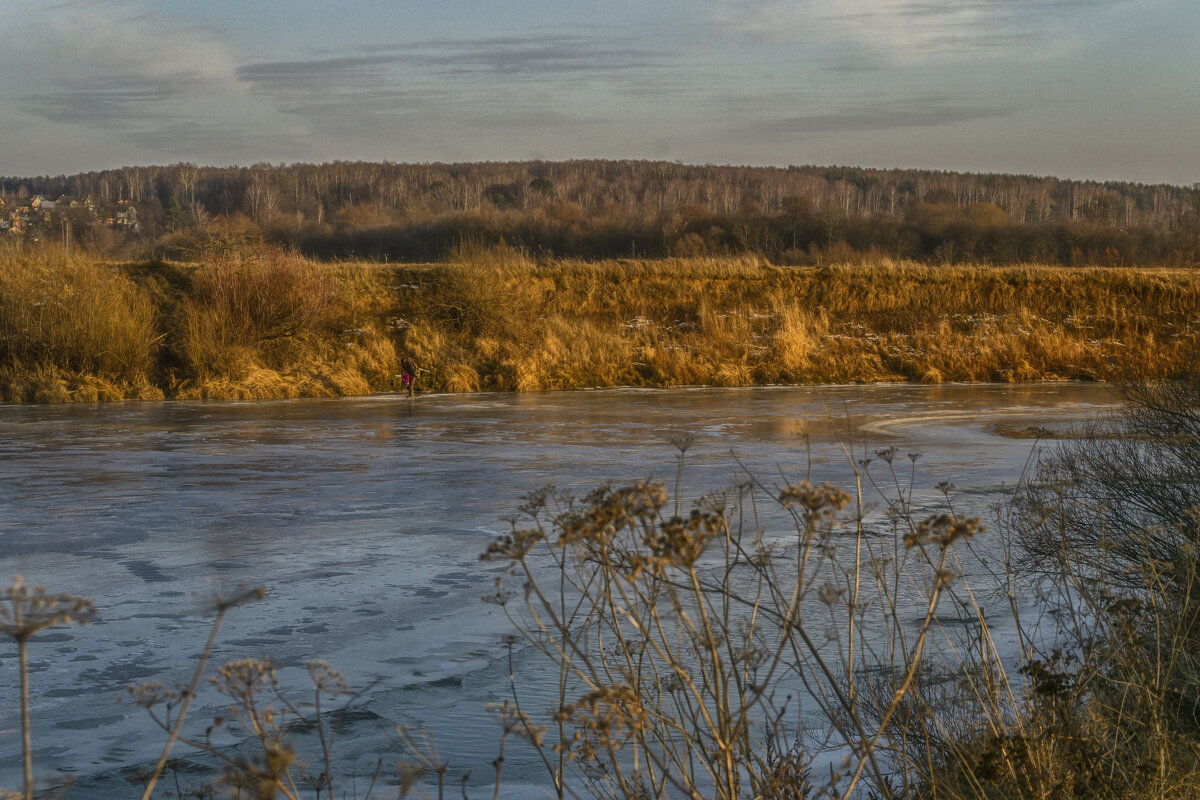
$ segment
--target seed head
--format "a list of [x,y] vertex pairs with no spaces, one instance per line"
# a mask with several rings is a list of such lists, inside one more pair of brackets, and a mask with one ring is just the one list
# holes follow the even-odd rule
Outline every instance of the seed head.
[[0,592],[0,631],[19,642],[23,642],[39,632],[51,627],[73,624],[88,624],[96,615],[94,605],[87,599],[65,594],[49,595],[45,587],[37,586],[31,588],[25,585],[22,576],[16,575],[11,586]]

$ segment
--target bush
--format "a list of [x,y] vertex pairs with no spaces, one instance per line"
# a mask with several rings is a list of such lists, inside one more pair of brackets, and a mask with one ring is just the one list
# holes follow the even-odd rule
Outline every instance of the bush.
[[1026,568],[1056,575],[1067,569],[1085,569],[1137,594],[1144,588],[1142,570],[1149,561],[1159,562],[1178,572],[1178,577],[1165,576],[1179,594],[1195,588],[1181,583],[1195,557],[1198,530],[1196,512],[1200,505],[1200,380],[1124,384],[1119,390],[1126,403],[1120,413],[1094,421],[1042,460],[1036,478],[1017,499],[1025,521],[1021,528]]
[[1195,380],[1171,383],[1137,383],[1120,388],[1126,404],[1118,414],[1096,421],[1047,456],[1015,504],[1014,529],[1024,550],[1022,561],[1054,623],[1040,633],[1057,644],[1052,656],[1028,660],[1034,696],[1029,704],[1039,725],[1062,730],[1062,747],[1055,754],[1055,776],[1060,783],[1074,781],[1069,797],[1195,797],[1200,790],[1200,543],[1196,537],[1200,498],[1200,387]]
[[50,251],[14,252],[6,253],[0,275],[0,388],[8,401],[34,399],[27,395],[58,381],[76,388],[88,382],[113,385],[111,392],[120,397],[131,386],[147,384],[160,341],[156,331],[155,309],[146,291],[127,278],[117,267],[82,256],[68,258]]
[[337,284],[330,268],[270,249],[234,258],[215,259],[202,265],[192,274],[191,286],[183,306],[177,344],[188,374],[201,378],[218,375],[244,375],[251,367],[261,365],[276,369],[286,367],[300,357],[304,342],[329,336],[339,320],[341,310],[336,302]]

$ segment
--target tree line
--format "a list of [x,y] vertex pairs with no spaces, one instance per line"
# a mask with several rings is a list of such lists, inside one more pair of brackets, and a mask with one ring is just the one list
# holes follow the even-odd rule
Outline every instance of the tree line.
[[446,164],[346,163],[204,167],[191,164],[126,168],[53,177],[0,178],[0,195],[12,209],[33,196],[85,198],[100,204],[121,203],[136,206],[141,230],[114,244],[111,237],[88,237],[85,223],[71,227],[80,242],[147,250],[166,256],[182,255],[215,220],[236,218],[269,241],[318,257],[414,261],[440,258],[463,240],[488,244],[501,241],[541,254],[584,257],[757,254],[781,263],[810,263],[868,253],[929,262],[1155,263],[1196,264],[1200,258],[1200,187],[1066,180],[1051,177],[817,166],[739,167],[640,161],[532,161]]

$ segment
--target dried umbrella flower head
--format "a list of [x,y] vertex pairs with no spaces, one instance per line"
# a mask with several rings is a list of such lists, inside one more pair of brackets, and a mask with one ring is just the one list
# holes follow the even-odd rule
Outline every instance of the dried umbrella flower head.
[[850,495],[840,488],[828,483],[824,483],[818,487],[814,487],[807,480],[798,485],[790,485],[779,493],[778,502],[785,508],[791,508],[797,504],[810,513],[815,513],[824,511],[835,512],[844,509],[851,499]]
[[485,709],[495,717],[502,730],[506,733],[512,733],[530,742],[536,747],[542,747],[547,727],[542,725],[536,724],[533,719],[510,700],[506,699],[498,703],[492,702],[486,704]]
[[662,523],[643,536],[643,544],[650,550],[653,565],[657,571],[670,567],[691,567],[702,554],[713,537],[723,536],[727,530],[724,515],[694,509],[688,518],[674,517]]
[[619,747],[626,733],[638,731],[646,725],[649,719],[649,710],[643,706],[642,697],[637,690],[622,682],[616,685],[599,687],[584,694],[575,703],[562,706],[556,714],[556,720],[570,720],[582,731],[599,734],[603,739]]
[[971,518],[961,521],[949,514],[941,514],[928,517],[906,533],[904,543],[906,548],[932,543],[944,548],[948,547],[958,540],[971,538],[987,529],[978,518]]
[[12,586],[5,589],[0,596],[0,631],[19,642],[24,642],[37,633],[48,628],[62,625],[90,623],[96,615],[95,608],[91,601],[84,598],[66,594],[49,594],[44,586],[27,587],[21,575],[15,575]]
[[304,662],[304,666],[316,690],[331,699],[350,692],[350,685],[341,671],[333,669],[328,663],[322,660],[309,660]]
[[217,689],[228,696],[237,699],[253,697],[264,689],[274,689],[278,684],[275,667],[270,661],[255,659],[243,659],[241,660],[228,662],[219,668],[216,676],[210,679]]
[[539,543],[545,539],[545,533],[539,528],[519,528],[514,525],[511,532],[502,536],[490,544],[484,553],[480,555],[480,560],[503,560],[520,561]]
[[679,451],[681,454],[685,454],[696,442],[696,435],[688,433],[677,433],[666,436],[666,441]]
[[557,543],[562,544],[585,541],[606,541],[623,529],[649,524],[656,519],[668,500],[666,489],[661,482],[643,482],[615,490],[605,485],[584,497],[585,509],[569,511],[557,521],[562,533]]
[[221,585],[210,578],[209,582],[211,595],[206,600],[214,613],[223,614],[229,610],[266,597],[266,588],[262,586],[253,586],[241,584],[231,587]]
[[95,616],[94,605],[87,599],[65,594],[51,595],[42,587],[27,587],[20,575],[16,575],[11,586],[0,595],[0,631],[12,638],[17,644],[20,679],[20,711],[25,800],[34,798],[34,786],[30,724],[30,709],[27,647],[30,639],[39,632],[51,627],[70,624],[86,624]]

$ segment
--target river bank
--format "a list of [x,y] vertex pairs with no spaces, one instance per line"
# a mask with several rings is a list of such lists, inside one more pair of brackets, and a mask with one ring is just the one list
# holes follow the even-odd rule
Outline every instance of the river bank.
[[11,250],[0,255],[0,399],[6,402],[88,402],[125,399],[235,399],[357,395],[400,390],[400,374],[417,369],[419,390],[431,392],[530,391],[604,387],[734,386],[887,382],[1012,382],[1180,377],[1190,371],[1200,344],[1200,274],[1186,269],[928,266],[888,261],[815,268],[778,267],[754,258],[580,261],[535,259],[508,248],[458,252],[445,263],[425,265],[324,264],[263,247],[228,246],[199,254],[197,262],[110,263],[81,256]]

